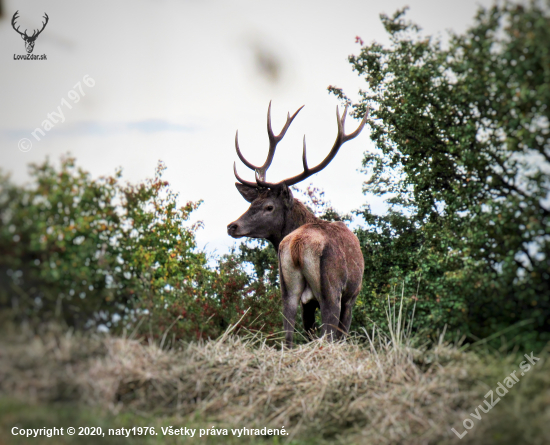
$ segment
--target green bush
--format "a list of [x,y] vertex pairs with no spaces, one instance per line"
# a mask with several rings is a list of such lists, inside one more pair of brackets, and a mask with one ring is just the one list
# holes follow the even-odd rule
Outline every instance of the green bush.
[[200,203],[189,202],[180,208],[177,203],[177,195],[170,191],[168,183],[162,179],[163,165],[159,163],[155,177],[136,185],[120,184],[120,171],[112,177],[93,179],[89,174],[76,166],[74,159],[65,158],[58,170],[48,162],[31,168],[30,174],[32,181],[30,186],[16,186],[5,176],[0,177],[0,306],[3,316],[35,324],[55,320],[78,329],[93,328],[102,325],[115,332],[126,328],[159,338],[169,331],[178,338],[217,337],[231,324],[236,323],[249,308],[240,326],[253,330],[262,328],[272,332],[282,324],[278,308],[277,289],[269,282],[246,273],[234,253],[220,259],[216,268],[207,267],[206,256],[196,248],[195,233],[202,223],[189,224],[190,215]]

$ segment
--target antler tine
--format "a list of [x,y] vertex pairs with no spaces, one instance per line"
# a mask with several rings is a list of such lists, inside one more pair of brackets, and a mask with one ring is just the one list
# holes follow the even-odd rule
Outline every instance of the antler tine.
[[370,111],[370,107],[368,105],[364,115],[364,116],[359,126],[355,131],[348,135],[344,135],[344,142],[345,142],[354,138],[359,135],[363,128],[365,124],[368,117]]
[[302,159],[304,172],[309,170],[307,163],[306,152],[306,138],[304,134],[303,143],[303,154]]
[[[271,100],[268,109],[268,117],[267,126],[268,134],[271,144],[275,143],[276,145],[283,138],[290,125],[296,116],[299,112],[304,106],[301,107],[290,117],[289,113],[287,113],[287,119],[285,124],[279,135],[275,136],[272,130],[271,121]],[[271,151],[271,145],[270,148]]]
[[[277,145],[283,138],[290,125],[299,112],[304,106],[300,107],[291,117],[288,112],[286,122],[280,133],[276,136],[274,135],[271,124],[271,100],[268,107],[267,122],[267,128],[269,140],[270,142],[268,154],[266,160],[262,166],[256,166],[245,159],[240,150],[238,143],[238,130],[235,139],[235,144],[238,157],[247,167],[255,171],[259,175],[260,181],[265,181],[266,173],[272,162]],[[243,182],[248,183],[250,186],[251,182]]]
[[236,178],[240,183],[253,187],[257,187],[258,185],[258,184],[253,182],[247,181],[241,178],[238,174],[236,168],[236,162],[234,162],[234,174]]
[[237,130],[235,138],[235,146],[239,159],[249,168],[253,170],[257,170],[255,169],[259,168],[255,166],[245,159],[240,150],[238,142],[238,130]]
[[337,115],[338,133],[332,149],[322,162],[312,168],[308,168],[306,159],[305,136],[304,139],[303,164],[304,168],[303,172],[295,176],[276,183],[269,183],[262,180],[256,174],[256,181],[258,185],[262,187],[273,188],[277,187],[284,183],[288,186],[295,185],[295,184],[304,180],[316,173],[324,169],[332,160],[336,155],[342,145],[346,142],[358,136],[364,127],[370,111],[370,107],[367,107],[364,117],[358,127],[353,133],[346,135],[344,131],[344,124],[347,111],[347,105],[343,117],[340,118],[338,106],[336,110]]
[[[14,28],[15,30],[15,24],[18,17],[18,9],[14,14],[12,18],[12,22],[11,20],[12,25]],[[16,31],[18,29],[17,27]]]
[[286,122],[283,128],[279,134],[275,136],[272,129],[271,120],[271,100],[268,107],[267,126],[268,135],[270,142],[269,150],[268,155],[264,164],[260,167],[255,169],[259,172],[260,179],[265,181],[266,171],[270,166],[272,162],[275,152],[278,143],[282,140],[286,133],[290,125],[299,112],[304,106],[300,107],[291,117],[287,111],[287,117]]

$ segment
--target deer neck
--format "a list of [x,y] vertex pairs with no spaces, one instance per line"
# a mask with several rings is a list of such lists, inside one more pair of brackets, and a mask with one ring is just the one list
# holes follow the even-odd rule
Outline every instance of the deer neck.
[[298,200],[294,198],[294,204],[291,210],[287,211],[285,214],[285,219],[282,231],[268,240],[274,245],[276,251],[278,252],[281,241],[289,234],[303,225],[313,223],[319,223],[321,220],[308,210],[306,206]]

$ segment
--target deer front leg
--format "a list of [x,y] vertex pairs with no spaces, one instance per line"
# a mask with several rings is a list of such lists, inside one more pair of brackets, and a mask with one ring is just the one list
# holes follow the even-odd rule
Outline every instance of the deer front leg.
[[283,295],[283,315],[284,319],[285,341],[287,348],[292,348],[293,344],[293,339],[295,323],[298,305],[296,299],[288,296]]
[[302,316],[304,329],[308,340],[312,341],[314,339],[315,327],[315,312],[318,307],[319,309],[319,303],[314,299],[305,303],[302,300]]

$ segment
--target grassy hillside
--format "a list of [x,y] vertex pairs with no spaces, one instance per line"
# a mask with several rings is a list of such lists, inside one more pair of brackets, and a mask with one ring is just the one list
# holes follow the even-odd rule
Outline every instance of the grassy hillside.
[[[492,410],[481,415],[467,435],[460,441],[450,430],[465,431],[462,422],[484,400],[484,395],[507,377],[525,358],[511,354],[504,356],[486,351],[466,351],[442,341],[434,345],[415,346],[413,341],[404,339],[403,331],[392,338],[379,335],[352,338],[344,343],[330,344],[322,339],[286,352],[278,346],[270,346],[260,337],[234,337],[230,332],[215,341],[175,345],[169,349],[131,339],[106,336],[77,335],[50,329],[38,336],[19,331],[4,335],[0,341],[0,444],[51,443],[49,438],[12,436],[11,428],[44,428],[77,426],[102,427],[105,437],[63,436],[53,440],[57,443],[145,443],[279,443],[388,443],[392,444],[461,443],[546,443],[550,418],[550,368],[544,352],[536,356],[540,359],[509,391]],[[134,426],[153,426],[157,435],[122,437],[110,435],[107,431]],[[230,429],[285,428],[284,435],[240,436]],[[168,426],[196,428],[194,438],[166,434]],[[227,435],[197,437],[201,430],[214,427],[221,433],[226,429]]]

